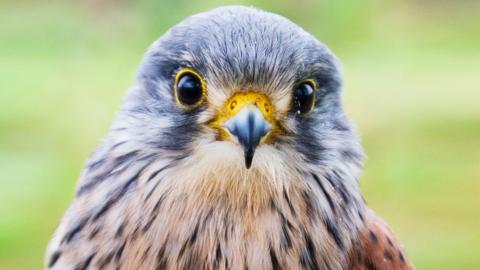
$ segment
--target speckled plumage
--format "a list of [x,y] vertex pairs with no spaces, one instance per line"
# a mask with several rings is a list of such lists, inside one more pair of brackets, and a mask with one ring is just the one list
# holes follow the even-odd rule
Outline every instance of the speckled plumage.
[[[337,61],[331,52],[313,37],[285,18],[255,9],[235,6],[216,9],[190,17],[170,30],[150,47],[143,60],[137,77],[108,135],[88,160],[79,182],[76,197],[67,211],[49,246],[46,267],[50,269],[376,269],[411,269],[404,253],[387,227],[366,207],[359,190],[357,178],[361,170],[363,154],[358,138],[340,106],[341,82]],[[208,126],[223,103],[236,92],[253,90],[265,94],[276,107],[276,118],[282,125],[284,133],[278,134],[269,142],[258,146],[251,169],[244,168],[242,149],[235,142],[218,140],[218,133]],[[193,68],[205,77],[207,85],[207,103],[193,111],[180,109],[174,101],[172,89],[176,72],[183,67]],[[309,78],[319,84],[314,110],[305,116],[291,110],[292,89],[297,82]],[[372,240],[368,233],[374,233],[377,239],[391,239],[381,242]]]

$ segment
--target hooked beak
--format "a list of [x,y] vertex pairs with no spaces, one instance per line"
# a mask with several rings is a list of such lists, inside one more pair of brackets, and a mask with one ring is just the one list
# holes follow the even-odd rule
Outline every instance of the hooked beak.
[[224,125],[232,135],[236,136],[240,144],[243,146],[244,150],[245,164],[247,169],[250,168],[256,148],[260,142],[260,140],[271,130],[271,124],[266,121],[259,109],[255,106],[251,105],[240,110],[236,115],[225,122]]
[[267,96],[263,94],[255,92],[238,92],[227,100],[221,109],[217,114],[217,117],[211,126],[219,130],[219,140],[234,140],[234,136],[243,148],[246,168],[248,169],[251,167],[255,151],[259,144],[266,141],[269,136],[275,128],[276,124],[274,111],[274,107]]

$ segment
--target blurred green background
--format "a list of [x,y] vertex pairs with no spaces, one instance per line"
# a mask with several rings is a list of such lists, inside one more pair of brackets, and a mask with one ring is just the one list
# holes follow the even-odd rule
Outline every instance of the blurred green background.
[[362,188],[369,205],[382,215],[397,233],[418,269],[480,269],[480,15],[480,1],[402,1],[398,0],[376,1],[218,1],[115,1],[111,0],[53,1],[0,1],[0,269],[41,269],[46,244],[73,196],[75,183],[85,159],[106,132],[127,88],[131,83],[143,53],[149,44],[171,26],[190,14],[227,4],[252,5],[287,16],[326,43],[342,59],[345,78],[345,107],[361,133],[368,156],[362,181]]

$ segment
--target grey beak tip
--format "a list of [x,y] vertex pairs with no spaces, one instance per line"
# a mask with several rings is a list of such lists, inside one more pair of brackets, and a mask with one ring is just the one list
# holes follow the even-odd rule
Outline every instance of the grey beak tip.
[[252,158],[248,157],[245,157],[245,165],[247,169],[250,169],[252,163],[253,157]]
[[236,136],[239,142],[244,148],[245,162],[246,168],[248,169],[251,167],[254,154],[256,148],[260,142],[262,137],[263,137],[268,133],[271,128],[271,126],[264,118],[261,112],[257,109],[244,108],[236,116],[225,123],[224,125],[232,135]]
[[248,170],[251,167],[253,159],[254,154],[254,150],[255,149],[251,148],[247,150],[246,150],[244,154],[245,158],[245,165]]

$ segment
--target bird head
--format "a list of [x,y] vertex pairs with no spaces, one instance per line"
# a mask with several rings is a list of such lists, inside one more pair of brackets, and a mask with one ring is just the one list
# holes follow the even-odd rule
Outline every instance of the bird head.
[[190,17],[172,28],[150,46],[141,64],[135,84],[130,90],[118,119],[114,125],[111,135],[124,141],[138,151],[168,159],[180,170],[191,176],[208,173],[222,179],[233,178],[246,178],[250,175],[261,175],[278,180],[283,175],[333,166],[355,167],[361,163],[362,150],[341,105],[341,79],[336,58],[326,46],[289,20],[277,15],[252,8],[235,6],[219,8]]

